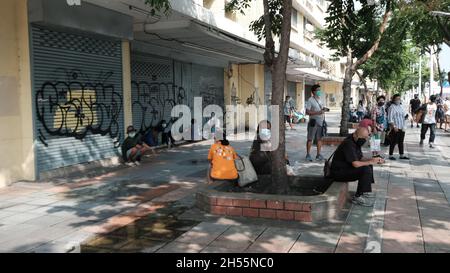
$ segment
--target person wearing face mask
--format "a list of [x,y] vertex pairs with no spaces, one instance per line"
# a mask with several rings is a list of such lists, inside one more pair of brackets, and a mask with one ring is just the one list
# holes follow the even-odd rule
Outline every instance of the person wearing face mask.
[[419,94],[415,94],[413,99],[410,100],[410,112],[412,116],[411,123],[411,128],[415,127],[414,126],[414,121],[416,121],[416,125],[418,129],[419,127],[420,129],[419,122],[417,119],[417,114],[419,109],[421,105],[421,102],[418,95]]
[[385,103],[386,97],[384,96],[380,96],[378,97],[377,98],[377,104],[372,110],[371,115],[373,122],[375,126],[377,136],[381,143],[385,143],[385,130],[387,127],[387,120],[385,107]]
[[286,98],[284,104],[284,111],[285,123],[286,121],[289,125],[291,130],[295,129],[294,128],[292,123],[292,119],[293,111],[295,111],[295,107],[292,105],[294,104],[292,99],[290,96],[286,96]]
[[312,88],[312,96],[308,100],[306,104],[306,113],[310,118],[307,128],[307,151],[306,160],[312,162],[313,160],[310,154],[313,142],[317,139],[317,152],[316,161],[322,161],[325,159],[321,154],[322,142],[322,138],[324,133],[325,117],[325,113],[330,110],[322,105],[321,99],[322,93],[320,85],[314,85]]
[[176,146],[174,138],[172,136],[171,132],[172,126],[174,122],[174,119],[171,119],[168,123],[166,120],[162,120],[157,127],[159,132],[162,134],[162,143],[163,145],[167,145],[169,149],[172,146]]
[[[259,175],[270,175],[272,167],[272,157],[270,149],[271,131],[271,123],[267,120],[259,123],[257,130],[257,136],[252,145],[250,154],[249,158],[258,176]],[[287,155],[285,157],[287,166],[289,162]]]
[[122,144],[121,148],[122,150],[122,157],[125,163],[134,163],[139,166],[142,156],[146,153],[152,149],[142,141],[141,135],[137,133],[137,130],[132,126],[127,127],[127,137]]
[[420,145],[423,145],[424,140],[425,140],[428,129],[430,129],[429,146],[430,148],[434,148],[435,133],[436,127],[436,113],[438,108],[436,102],[436,95],[431,95],[430,98],[429,102],[421,106],[420,111],[421,109],[424,113],[421,119],[422,126],[421,131],[421,136]]
[[368,128],[362,127],[357,129],[354,133],[346,138],[335,151],[331,165],[331,175],[335,182],[349,182],[358,181],[357,191],[356,192],[352,199],[353,204],[370,207],[374,205],[369,199],[373,198],[372,189],[372,185],[374,182],[373,169],[373,165],[378,164],[384,164],[384,159],[378,157],[367,159],[363,158],[363,155],[361,147],[366,143],[369,137],[369,132]]
[[[211,119],[207,122],[208,126],[210,129],[210,133],[213,139],[215,137],[216,131],[221,129],[221,122],[214,112],[212,113],[211,114]],[[205,139],[209,139],[211,138],[208,134],[208,132],[205,132]]]
[[408,113],[407,115],[404,108],[401,104],[401,98],[400,94],[393,95],[393,104],[389,107],[388,114],[388,121],[390,128],[389,139],[390,137],[389,160],[395,160],[397,159],[393,156],[395,147],[398,145],[399,152],[401,160],[409,160],[409,157],[404,155],[404,141],[405,137],[406,121],[408,118]]

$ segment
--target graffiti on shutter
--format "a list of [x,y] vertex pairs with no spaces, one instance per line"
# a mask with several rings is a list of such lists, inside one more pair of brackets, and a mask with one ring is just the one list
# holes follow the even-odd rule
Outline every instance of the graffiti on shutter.
[[[66,81],[48,81],[43,83],[41,87],[36,93],[35,100],[37,112],[37,118],[41,123],[45,130],[39,129],[39,139],[46,146],[48,146],[46,133],[50,136],[71,137],[82,140],[86,137],[89,132],[103,136],[108,135],[112,138],[118,138],[120,134],[119,120],[122,109],[122,95],[115,91],[114,85],[108,83],[108,79],[112,76],[112,72],[103,73],[101,71],[98,76],[93,78],[79,70],[73,71],[64,71],[67,76]],[[63,68],[58,68],[57,71],[63,71]],[[120,144],[116,142],[117,147]]]
[[121,41],[79,34],[62,32],[44,27],[32,25],[32,47],[33,99],[34,109],[37,167],[39,173],[46,171],[77,164],[115,157],[119,155],[119,147],[123,138],[124,124],[123,126],[122,52]]

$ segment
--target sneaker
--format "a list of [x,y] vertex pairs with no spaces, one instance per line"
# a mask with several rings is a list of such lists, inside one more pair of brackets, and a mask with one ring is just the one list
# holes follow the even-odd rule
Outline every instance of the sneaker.
[[140,166],[142,164],[138,161],[137,161],[133,163],[137,166]]
[[418,124],[416,128],[420,128],[420,124],[419,126]]
[[429,147],[433,149],[434,148],[435,148],[432,142],[431,144],[430,142]]
[[423,140],[420,140],[419,146],[420,144],[421,146],[424,144]]
[[397,159],[393,156],[389,156],[389,159],[391,160],[395,160]]
[[308,154],[306,157],[306,161],[312,162],[313,160],[311,156],[311,155]]
[[410,158],[406,156],[400,156],[400,159],[403,160],[409,160]]
[[135,166],[134,163],[130,162],[126,162],[125,165],[129,167],[134,167]]
[[323,161],[326,159],[320,154],[316,156],[316,160],[319,161]]
[[415,126],[411,125],[411,129],[412,128]]
[[366,207],[373,207],[373,204],[366,198],[362,196],[357,197],[355,196],[354,196],[351,201],[353,204]]
[[376,198],[376,194],[372,192],[365,192],[367,193],[363,193],[362,195],[364,198],[368,198],[371,199]]

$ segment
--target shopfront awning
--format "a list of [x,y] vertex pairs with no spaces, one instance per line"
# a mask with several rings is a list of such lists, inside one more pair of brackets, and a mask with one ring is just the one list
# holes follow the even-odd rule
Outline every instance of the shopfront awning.
[[154,24],[145,24],[135,25],[134,32],[133,50],[156,54],[186,62],[197,63],[205,65],[226,67],[230,63],[264,63],[264,57],[263,59],[264,48],[237,38],[190,20],[165,22]]

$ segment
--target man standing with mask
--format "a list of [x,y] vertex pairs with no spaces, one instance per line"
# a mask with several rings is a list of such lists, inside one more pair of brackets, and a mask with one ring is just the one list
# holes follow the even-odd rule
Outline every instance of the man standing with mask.
[[287,95],[284,104],[284,110],[285,122],[287,122],[292,130],[294,129],[292,122],[292,114],[295,109],[294,103],[291,97]]
[[363,154],[361,148],[366,142],[369,137],[369,129],[362,127],[357,129],[354,133],[345,139],[336,150],[331,166],[331,176],[338,182],[352,182],[358,180],[357,190],[352,200],[354,204],[368,207],[373,206],[369,199],[374,197],[372,193],[372,183],[374,183],[373,168],[373,164],[382,164],[386,161],[379,157],[367,159],[363,158]]
[[424,139],[426,138],[426,134],[429,128],[430,129],[429,146],[430,148],[434,148],[435,133],[436,127],[436,116],[437,108],[436,99],[437,99],[435,95],[432,95],[429,102],[423,105],[423,106],[419,109],[424,111],[424,113],[422,117],[422,123],[421,136],[420,145],[423,145]]
[[310,117],[307,128],[307,151],[306,160],[312,162],[313,160],[310,154],[313,142],[317,139],[317,153],[316,160],[321,161],[325,159],[321,154],[322,140],[324,127],[323,129],[325,114],[329,109],[324,107],[321,101],[322,92],[320,85],[314,85],[312,88],[312,95],[309,99],[306,104],[306,114]]
[[390,127],[390,131],[389,136],[390,140],[389,159],[392,160],[397,160],[393,155],[396,144],[398,146],[400,157],[400,159],[405,160],[409,160],[409,157],[404,155],[404,142],[405,136],[406,120],[408,116],[405,111],[403,106],[401,104],[401,98],[400,94],[395,94],[392,99],[393,103],[389,108],[388,113],[388,120]]

